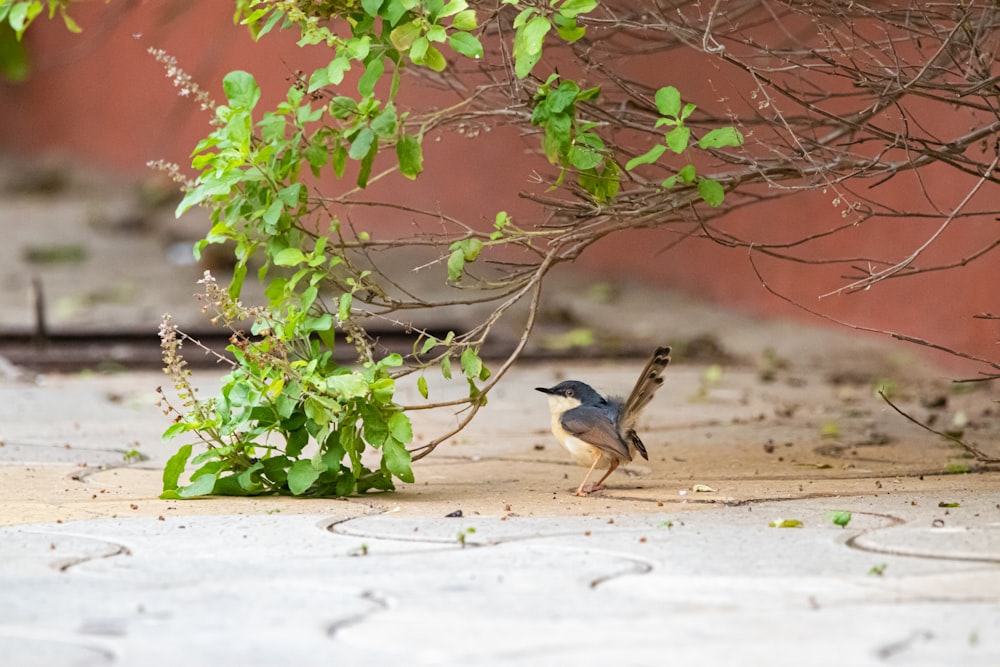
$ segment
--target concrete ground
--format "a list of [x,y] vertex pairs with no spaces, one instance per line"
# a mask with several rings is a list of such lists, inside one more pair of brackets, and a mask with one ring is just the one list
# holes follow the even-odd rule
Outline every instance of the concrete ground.
[[[12,667],[208,665],[562,665],[576,663],[631,665],[999,665],[1000,661],[1000,472],[971,458],[968,451],[907,421],[874,393],[883,386],[908,414],[941,430],[959,431],[989,458],[1000,458],[1000,387],[976,384],[957,392],[944,373],[900,346],[785,322],[757,320],[644,286],[613,285],[564,274],[545,303],[534,351],[558,351],[576,330],[602,322],[592,333],[598,346],[675,344],[680,353],[639,426],[651,457],[612,475],[606,491],[582,499],[571,495],[583,475],[548,433],[547,402],[532,388],[572,377],[620,394],[630,389],[642,359],[523,362],[516,365],[471,426],[414,466],[417,479],[393,492],[338,501],[263,497],[160,501],[162,465],[181,443],[159,440],[168,421],[155,406],[161,372],[44,373],[0,363],[0,664]],[[201,267],[165,262],[188,238],[162,226],[163,211],[90,183],[64,186],[5,162],[0,171],[27,178],[0,202],[0,229],[10,233],[0,252],[0,334],[30,332],[39,326],[29,295],[34,274],[44,288],[49,333],[154,330],[162,309],[186,324],[200,317],[189,297]],[[417,445],[450,428],[454,414],[415,414]],[[195,379],[209,396],[220,374],[201,370]],[[404,402],[416,400],[416,388],[404,386]]]
[[[0,384],[0,462],[0,648],[6,665],[238,665],[419,664],[551,665],[604,661],[615,664],[850,665],[995,665],[1000,663],[1000,474],[981,470],[953,446],[903,420],[862,385],[832,384],[814,371],[784,371],[765,384],[754,369],[731,367],[706,390],[704,366],[676,364],[641,425],[651,458],[611,477],[608,491],[581,499],[571,495],[584,470],[572,465],[548,433],[545,399],[530,388],[575,376],[607,389],[626,389],[637,364],[592,362],[572,364],[526,364],[516,369],[472,427],[414,466],[418,481],[391,493],[344,500],[249,499],[159,500],[160,469],[177,444],[158,441],[165,420],[154,407],[157,373],[8,376]],[[968,434],[994,454],[1000,452],[995,392],[950,395],[938,380],[899,387],[899,401],[922,417],[966,415]],[[417,423],[417,437],[428,437],[451,418],[438,416]],[[136,448],[150,459],[126,464],[123,453]],[[833,511],[851,513],[847,527],[834,524]],[[204,372],[196,378],[209,392],[216,376]],[[801,521],[802,528],[770,527],[783,520]],[[948,474],[960,464],[973,471]]]

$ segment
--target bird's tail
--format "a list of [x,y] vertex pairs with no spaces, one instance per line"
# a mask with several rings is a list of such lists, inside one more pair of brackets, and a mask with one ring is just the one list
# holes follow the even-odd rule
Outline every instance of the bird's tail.
[[[635,386],[625,402],[622,424],[630,432],[639,413],[652,399],[656,391],[663,383],[662,374],[670,362],[671,346],[662,346],[657,348],[646,365]],[[633,430],[630,435],[634,440],[635,447],[645,456],[645,449]]]
[[628,441],[634,449],[636,449],[643,458],[643,459],[648,460],[648,455],[644,444],[638,436],[634,429],[629,429],[626,435]]

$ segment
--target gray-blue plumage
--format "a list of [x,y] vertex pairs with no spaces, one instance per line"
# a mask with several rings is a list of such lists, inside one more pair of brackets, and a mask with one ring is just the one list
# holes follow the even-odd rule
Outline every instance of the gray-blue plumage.
[[577,491],[577,495],[583,495],[583,488],[593,469],[599,466],[608,468],[608,472],[591,490],[601,488],[601,484],[619,464],[631,461],[636,450],[643,458],[648,459],[645,447],[634,428],[639,412],[651,399],[663,381],[662,372],[670,362],[670,347],[658,347],[627,399],[604,396],[585,383],[569,379],[550,388],[535,388],[548,395],[552,417],[552,432],[579,463],[590,466],[590,470]]

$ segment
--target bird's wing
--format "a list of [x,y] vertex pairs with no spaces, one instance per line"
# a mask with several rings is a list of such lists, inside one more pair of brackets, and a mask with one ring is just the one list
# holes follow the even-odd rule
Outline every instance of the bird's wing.
[[625,403],[622,422],[625,428],[632,428],[639,413],[652,399],[656,391],[663,383],[662,373],[670,362],[671,347],[667,346],[662,346],[657,348],[645,367],[636,384]]
[[567,433],[581,440],[594,446],[621,461],[630,461],[632,457],[627,444],[622,440],[606,410],[591,406],[581,406],[567,411],[562,415],[560,422]]

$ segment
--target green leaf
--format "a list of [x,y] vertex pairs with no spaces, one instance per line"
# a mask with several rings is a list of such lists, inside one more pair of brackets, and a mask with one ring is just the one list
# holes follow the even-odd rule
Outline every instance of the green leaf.
[[424,60],[424,64],[432,70],[436,72],[440,72],[445,70],[447,66],[447,61],[438,49],[433,46],[428,46]]
[[385,16],[388,20],[390,26],[395,26],[406,14],[415,3],[405,2],[398,0],[389,0],[389,4],[384,9]]
[[351,159],[360,160],[368,155],[375,140],[375,133],[369,128],[365,126],[357,135],[352,142],[348,154]]
[[373,132],[380,137],[389,137],[396,134],[398,118],[395,107],[390,101],[383,110],[371,120],[370,126]]
[[60,12],[64,22],[64,24],[67,30],[72,33],[80,33],[83,31],[80,27],[70,15],[64,9]]
[[394,368],[402,366],[403,362],[403,357],[398,353],[391,353],[381,359],[377,364],[381,367]]
[[780,528],[800,528],[804,525],[801,520],[793,519],[776,519],[768,523],[769,527]]
[[711,206],[715,207],[720,206],[724,199],[724,190],[721,184],[714,180],[706,178],[701,178],[698,182],[698,188],[699,194],[704,201]]
[[457,32],[452,34],[449,40],[450,47],[455,51],[467,57],[478,59],[483,57],[484,53],[483,47],[479,39],[473,35],[466,32]]
[[464,373],[468,378],[473,379],[478,378],[482,370],[483,365],[482,361],[478,355],[477,351],[470,347],[466,347],[463,351],[461,357],[461,365]]
[[681,100],[679,91],[674,86],[667,86],[658,90],[655,95],[655,103],[659,112],[664,116],[676,118],[681,110]]
[[357,178],[357,183],[359,187],[363,188],[367,187],[368,182],[374,162],[376,156],[378,151],[378,143],[377,139],[371,143],[370,151],[362,158]]
[[305,256],[299,249],[290,247],[279,251],[273,258],[273,263],[278,266],[296,266],[305,262]]
[[468,31],[473,30],[478,27],[478,23],[475,9],[467,9],[456,13],[452,21],[452,27],[461,31]]
[[656,162],[666,150],[667,146],[663,144],[656,144],[647,152],[630,160],[625,167],[626,171],[631,171],[636,167],[643,164],[650,164]]
[[239,299],[242,291],[242,287],[244,283],[247,272],[247,264],[243,261],[238,261],[234,267],[233,272],[233,276],[230,282],[228,292],[233,299]]
[[580,14],[588,13],[594,10],[598,4],[596,0],[566,0],[559,6],[558,13],[567,18],[574,18]]
[[359,94],[364,97],[368,97],[372,95],[374,91],[374,87],[384,74],[384,62],[381,56],[375,56],[367,65],[364,74],[359,78],[358,87]]
[[394,47],[399,51],[404,52],[410,49],[416,40],[421,37],[423,33],[423,29],[420,21],[416,19],[407,23],[399,25],[390,32],[390,40]]
[[309,79],[307,87],[307,92],[311,93],[319,89],[329,85],[333,82],[330,77],[328,68],[324,67],[313,71]]
[[373,17],[377,17],[378,13],[385,1],[386,0],[361,0],[361,4],[366,14]]
[[331,164],[334,170],[335,175],[339,178],[343,177],[346,168],[347,154],[347,150],[342,145],[338,145],[333,151],[331,157]]
[[724,127],[712,130],[699,139],[698,144],[701,149],[713,148],[728,147],[730,146],[735,147],[743,145],[743,136],[735,127]]
[[333,316],[329,313],[324,313],[317,317],[307,317],[303,323],[300,331],[305,334],[316,332],[326,332],[333,329]]
[[580,92],[579,86],[574,81],[563,81],[556,90],[549,93],[545,99],[545,105],[551,113],[558,113],[566,111],[572,113],[570,109],[577,99]]
[[444,18],[455,15],[469,8],[467,0],[451,0],[439,10],[434,13],[438,18]]
[[202,186],[197,186],[187,191],[175,211],[175,217],[179,217],[188,210],[193,207],[202,203],[208,196],[206,188]]
[[469,238],[452,244],[452,248],[457,248],[461,249],[464,255],[464,259],[468,262],[475,261],[478,257],[484,244],[477,238]]
[[430,42],[435,42],[439,43],[444,42],[447,38],[447,32],[444,27],[437,25],[432,25],[428,30],[426,34],[427,38]]
[[386,467],[391,473],[404,482],[411,483],[415,480],[411,468],[411,457],[409,451],[399,442],[394,438],[388,438],[383,445],[383,455]]
[[833,511],[827,514],[834,524],[845,528],[850,522],[852,518],[851,512],[847,511]]
[[218,477],[215,483],[213,490],[213,495],[238,496],[251,496],[261,494],[264,490],[264,486],[255,478],[260,474],[259,462],[256,470],[252,469],[248,469],[238,474],[231,474]]
[[367,396],[369,387],[368,383],[363,376],[357,373],[344,373],[329,377],[326,381],[327,389],[333,394],[341,399],[363,398]]
[[387,423],[389,433],[394,439],[403,444],[409,443],[413,438],[412,425],[410,420],[404,412],[395,412],[388,418]]
[[677,177],[684,183],[689,185],[695,182],[696,176],[696,171],[693,164],[689,164],[685,166],[678,172]]
[[543,138],[543,149],[550,162],[554,164],[560,164],[564,149],[568,151],[572,135],[572,117],[568,114],[562,113],[550,117],[545,125],[545,134]]
[[387,424],[380,411],[371,403],[358,406],[363,418],[363,429],[364,439],[375,448],[381,448],[389,437],[389,433]]
[[447,355],[442,356],[440,363],[442,374],[444,378],[449,380],[452,379],[451,365],[451,361],[450,356],[446,354]]
[[665,141],[668,147],[675,153],[680,154],[687,148],[690,138],[690,129],[683,126],[677,126],[665,135]]
[[417,178],[423,169],[423,157],[421,143],[418,137],[406,134],[401,135],[396,144],[396,150],[400,171],[404,176],[412,180]]
[[345,293],[341,295],[338,304],[338,319],[342,322],[347,322],[350,318],[351,310],[353,299],[353,295],[350,293]]
[[246,71],[237,70],[228,73],[223,80],[223,88],[228,100],[229,106],[235,108],[248,110],[254,108],[261,95],[261,91],[252,75]]
[[[521,11],[512,23],[512,27],[516,30],[526,24],[526,23],[531,16],[539,12],[539,10],[532,7],[528,7]],[[505,0],[505,4],[516,4],[516,0]]]
[[285,452],[287,456],[294,457],[298,457],[304,448],[308,443],[309,436],[308,432],[305,428],[301,428],[289,432],[286,437],[286,445]]
[[516,32],[514,42],[513,53],[515,60],[515,73],[519,79],[526,77],[541,58],[543,41],[545,36],[552,27],[549,19],[543,16],[535,16]]
[[180,476],[184,470],[192,452],[192,445],[188,444],[179,448],[177,452],[168,460],[163,472],[162,479],[164,491],[172,491],[177,489]]
[[576,168],[580,170],[592,169],[598,166],[603,160],[603,155],[600,153],[587,147],[576,144],[571,147],[568,158],[571,164]]
[[263,212],[262,220],[266,226],[272,230],[274,229],[284,209],[283,202],[279,199],[275,199],[267,209]]
[[287,475],[287,480],[289,489],[293,495],[301,495],[307,491],[319,477],[321,471],[316,469],[310,460],[303,459],[295,462],[289,469]]
[[316,424],[322,427],[327,425],[330,421],[330,412],[326,406],[315,397],[310,396],[303,402],[303,410],[306,416]]
[[344,96],[337,96],[332,99],[329,106],[329,113],[334,117],[338,119],[345,119],[353,115],[358,114],[359,110],[357,102],[352,98]]
[[302,183],[295,183],[278,191],[277,196],[287,207],[292,208],[298,205],[299,200],[304,190]]
[[417,387],[420,394],[424,399],[428,399],[429,393],[428,384],[425,376],[421,375],[417,381]]
[[602,205],[613,202],[620,188],[620,171],[616,163],[609,160],[601,171],[590,169],[580,173],[578,179],[579,184],[593,197],[595,202]]
[[15,30],[17,39],[19,42],[27,27],[42,10],[42,3],[37,1],[31,2],[23,1],[14,3],[9,9],[8,20],[10,26]]
[[574,43],[586,35],[586,28],[578,25],[574,18],[557,25],[557,32],[561,39],[568,43]]
[[213,492],[217,478],[216,473],[209,473],[198,477],[188,485],[177,489],[177,494],[182,498],[188,498],[209,495]]
[[423,64],[425,55],[430,46],[429,40],[422,36],[416,39],[410,49],[409,56],[414,63]]
[[173,424],[165,430],[161,436],[163,440],[169,440],[190,429],[190,427],[186,422],[180,421]]
[[465,256],[461,249],[456,249],[451,252],[447,261],[448,278],[450,282],[456,283],[460,281],[464,270]]

